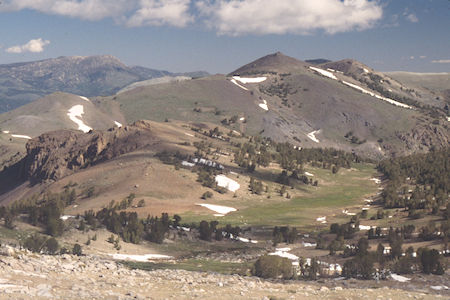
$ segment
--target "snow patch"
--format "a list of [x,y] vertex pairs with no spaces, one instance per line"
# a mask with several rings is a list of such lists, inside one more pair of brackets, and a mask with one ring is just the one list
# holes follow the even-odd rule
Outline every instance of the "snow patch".
[[330,72],[319,68],[313,67],[310,66],[309,68],[314,71],[315,71],[323,76],[336,80],[338,80],[336,76]]
[[196,164],[185,161],[182,161],[182,166],[189,167],[194,167],[195,165]]
[[369,70],[365,68],[363,68],[363,70],[365,73],[369,73]]
[[349,216],[353,216],[357,214],[356,213],[352,213],[347,211],[349,210],[344,210],[341,212]]
[[128,260],[132,261],[145,262],[151,260],[170,259],[174,258],[173,257],[165,255],[157,254],[135,255],[119,254],[109,254],[113,259],[118,260]]
[[1,131],[5,134],[9,134],[11,132],[9,131]]
[[189,133],[183,133],[187,136],[194,137],[194,135]]
[[367,94],[378,99],[386,101],[396,106],[402,107],[403,108],[412,109],[412,107],[408,105],[404,104],[389,98],[384,97],[377,95],[374,93],[356,85],[345,81],[342,81],[342,83],[355,89],[360,91],[365,94]]
[[64,215],[59,218],[64,221],[65,221],[69,219],[70,218],[75,218],[75,216],[69,215]]
[[307,134],[307,137],[311,139],[313,141],[317,143],[321,143],[320,142],[316,137],[315,134],[319,133],[320,131],[321,130],[318,130],[311,132]]
[[260,107],[265,110],[267,111],[269,110],[268,108],[267,101],[265,100],[263,100],[263,103],[260,103],[259,106]]
[[11,134],[12,137],[19,138],[28,139],[32,139],[32,138],[26,135],[23,135]]
[[245,120],[245,117],[242,117],[238,120],[243,121]]
[[247,88],[239,84],[235,79],[234,79],[229,80],[234,84],[242,89],[247,90],[245,91],[249,91]]
[[90,98],[89,100],[88,98],[83,96],[79,96],[80,98],[86,101],[90,102]]
[[298,261],[299,259],[299,257],[293,254],[288,253],[286,253],[292,249],[289,248],[277,248],[275,252],[271,253],[269,253],[269,255],[273,255],[282,257],[287,258],[291,260]]
[[123,126],[122,124],[116,121],[114,121],[115,125],[120,128]]
[[204,207],[213,211],[223,216],[231,212],[237,211],[237,209],[232,207],[228,207],[219,205],[207,204],[195,204]]
[[225,188],[232,192],[236,192],[240,187],[240,184],[233,180],[226,177],[227,176],[222,175],[218,175],[215,177],[215,181],[216,181],[218,186],[221,187]]
[[302,245],[305,247],[315,247],[318,245],[316,243],[302,242]]
[[69,109],[69,110],[67,114],[71,120],[77,124],[78,126],[78,130],[80,130],[86,133],[93,129],[92,128],[88,126],[80,119],[84,113],[84,109],[83,105],[76,105]]
[[406,282],[412,279],[399,275],[393,273],[393,274],[390,275],[392,279],[400,282]]
[[371,178],[370,180],[375,182],[376,184],[380,184],[381,182],[381,180],[377,178]]
[[365,225],[359,225],[359,229],[362,230],[370,230],[371,228],[371,226]]
[[237,238],[237,239],[242,242],[247,243],[251,243],[255,244],[259,242],[257,241],[251,240],[246,238],[240,237]]
[[267,77],[263,77],[249,78],[245,78],[238,76],[233,76],[233,79],[240,82],[244,84],[251,83],[260,83],[265,81],[266,79],[267,81]]
[[316,220],[316,221],[321,222],[327,221],[326,220],[326,216],[322,216],[324,217],[318,217]]
[[308,176],[314,177],[312,176],[315,176],[311,173],[307,172],[303,173]]
[[450,288],[444,285],[440,285],[442,286],[430,286],[431,289],[436,290],[446,290],[450,289]]

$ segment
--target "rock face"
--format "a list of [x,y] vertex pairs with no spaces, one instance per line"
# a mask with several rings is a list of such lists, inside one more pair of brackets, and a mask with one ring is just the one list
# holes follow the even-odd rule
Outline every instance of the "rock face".
[[27,154],[22,161],[22,179],[28,180],[32,183],[38,183],[47,180],[56,180],[64,177],[82,168],[99,163],[136,150],[146,148],[156,144],[161,141],[153,133],[149,123],[145,121],[138,121],[132,125],[108,131],[92,131],[86,134],[78,131],[68,130],[63,130],[46,133],[29,141],[26,146]]

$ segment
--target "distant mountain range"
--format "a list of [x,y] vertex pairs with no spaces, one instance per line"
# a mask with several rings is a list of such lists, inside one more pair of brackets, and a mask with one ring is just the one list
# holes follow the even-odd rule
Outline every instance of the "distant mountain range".
[[[68,114],[73,107],[83,107],[83,115],[78,117],[91,129],[107,129],[120,124],[128,124],[141,120],[165,121],[170,120],[215,124],[249,135],[260,135],[278,141],[288,141],[299,147],[333,147],[375,158],[425,151],[434,147],[446,147],[450,141],[448,124],[450,93],[447,84],[450,74],[429,75],[425,74],[395,73],[391,76],[374,70],[360,62],[350,59],[333,62],[321,59],[315,60],[313,64],[290,57],[278,52],[255,60],[226,75],[184,74],[188,76],[138,67],[127,67],[112,56],[86,57],[70,57],[44,61],[3,66],[2,80],[6,80],[8,70],[10,85],[3,85],[0,89],[11,89],[12,83],[21,86],[34,86],[35,98],[39,87],[41,93],[46,94],[58,90],[66,91],[52,94],[0,115],[0,158],[19,152],[26,141],[22,136],[36,137],[45,132],[62,129],[79,129],[79,124]],[[15,97],[24,96],[24,89],[16,89]],[[97,97],[88,96],[101,94],[111,96]]]
[[[44,188],[48,180],[54,180],[63,187],[73,181],[86,188],[93,177],[103,182],[100,186],[120,187],[122,182],[127,182],[127,187],[120,188],[120,193],[130,193],[129,186],[144,186],[153,191],[157,185],[148,187],[147,171],[131,172],[136,166],[154,168],[154,154],[160,151],[183,151],[204,139],[196,132],[210,132],[209,137],[221,142],[251,136],[258,136],[279,142],[290,142],[292,151],[303,148],[336,148],[375,160],[447,147],[450,143],[449,114],[450,95],[447,83],[450,74],[386,74],[376,71],[360,62],[351,59],[313,64],[290,57],[278,52],[255,60],[226,75],[214,75],[197,78],[137,67],[129,68],[110,56],[83,58],[58,58],[59,67],[47,61],[25,64],[10,65],[10,72],[22,79],[9,81],[19,83],[27,82],[49,93],[54,89],[72,89],[72,93],[55,92],[0,115],[0,171],[0,192],[9,191],[0,198],[9,200],[30,197],[38,191],[22,180],[42,180],[36,188]],[[171,185],[160,187],[159,173],[154,180],[163,194],[172,189]],[[101,205],[109,203],[116,194],[115,190],[111,195],[103,194]],[[89,92],[80,92],[80,86],[94,94],[112,94],[108,96],[86,97]],[[168,173],[168,183],[176,179]],[[168,172],[165,166],[160,168],[161,172]],[[184,187],[192,188],[190,180]],[[143,79],[151,76],[158,76],[152,79]],[[134,168],[123,168],[131,164]]]
[[180,76],[199,77],[209,75],[205,72],[174,73],[137,66],[133,67],[127,66],[115,57],[108,55],[83,57],[79,56],[67,57],[61,57],[39,61],[19,63],[0,65],[0,113],[8,111],[54,92],[65,92],[90,97],[111,95],[123,88],[133,83],[145,80],[167,76]]

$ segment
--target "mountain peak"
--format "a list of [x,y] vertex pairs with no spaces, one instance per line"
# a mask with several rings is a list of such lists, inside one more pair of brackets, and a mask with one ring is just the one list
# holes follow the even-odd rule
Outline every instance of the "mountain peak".
[[260,58],[230,73],[230,75],[236,75],[269,73],[276,72],[274,73],[284,72],[288,72],[299,68],[303,68],[307,65],[301,61],[286,55],[281,52],[275,52],[277,53],[270,54]]

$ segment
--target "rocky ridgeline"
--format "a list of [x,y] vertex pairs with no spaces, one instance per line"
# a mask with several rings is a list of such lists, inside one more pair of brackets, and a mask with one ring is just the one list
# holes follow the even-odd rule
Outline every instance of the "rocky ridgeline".
[[20,162],[22,165],[22,172],[21,177],[25,180],[29,180],[33,183],[38,183],[47,180],[55,180],[60,179],[82,168],[117,157],[117,156],[148,147],[160,142],[160,139],[156,137],[152,130],[149,122],[143,121],[138,121],[132,125],[107,131],[94,131],[87,134],[79,131],[69,130],[63,130],[46,133],[29,141],[26,146],[27,150],[27,156]]
[[97,256],[73,256],[69,255],[53,256],[35,254],[9,247],[3,247],[0,252],[0,299],[194,299],[268,299],[272,298],[281,299],[415,299],[435,299],[441,295],[430,295],[386,288],[374,289],[347,289],[339,286],[332,288],[300,282],[292,282],[284,283],[267,281],[252,277],[243,277],[236,275],[224,275],[209,273],[192,272],[180,270],[159,270],[153,271],[131,270],[105,257]]

